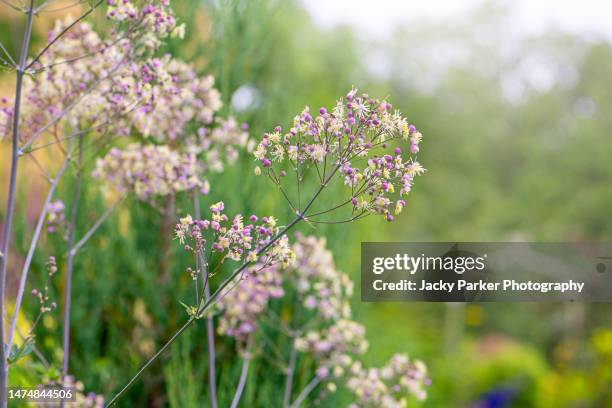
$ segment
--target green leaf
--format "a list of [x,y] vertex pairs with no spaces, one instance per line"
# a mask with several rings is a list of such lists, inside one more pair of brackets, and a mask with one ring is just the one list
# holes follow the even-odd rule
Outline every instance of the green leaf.
[[16,362],[20,359],[26,356],[32,352],[34,347],[34,341],[33,337],[29,337],[24,340],[23,344],[19,347],[13,345],[12,349],[9,355],[7,360],[10,365]]
[[179,301],[179,302],[185,309],[187,313],[190,317],[194,316],[197,312],[197,308],[195,306],[191,306]]

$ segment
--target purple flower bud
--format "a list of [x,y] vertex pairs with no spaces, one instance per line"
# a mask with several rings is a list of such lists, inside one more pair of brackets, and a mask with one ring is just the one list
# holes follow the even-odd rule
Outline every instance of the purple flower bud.
[[356,197],[353,197],[351,200],[351,202],[355,207],[358,203],[358,201]]
[[285,170],[281,170],[280,172],[280,176],[283,177],[285,177],[287,174]]
[[385,218],[387,218],[385,219],[389,222],[392,222],[394,219],[393,215],[392,215],[389,213],[387,213]]
[[355,120],[354,117],[349,117],[347,121],[347,122],[349,126],[353,126],[355,124]]
[[410,146],[410,152],[414,154],[419,152],[419,148],[418,145],[411,143]]
[[322,107],[319,110],[320,115],[325,115],[327,112],[326,108]]
[[316,373],[317,377],[322,378],[320,379],[327,377],[329,373],[329,369],[326,367],[319,367],[318,369],[317,367]]
[[348,127],[344,129],[344,133],[348,135],[349,134],[351,133],[351,129]]
[[258,219],[259,218],[255,215],[251,215],[249,218],[250,221],[252,222],[256,222]]
[[263,166],[267,168],[271,167],[272,164],[270,160],[266,158],[265,157],[262,161]]
[[400,155],[401,153],[401,148],[397,147],[395,147],[394,151],[396,155]]
[[274,129],[274,131],[280,133],[282,131],[282,127],[280,126],[276,126]]
[[244,130],[245,131],[249,129],[249,127],[248,123],[244,122],[244,124],[243,122],[241,126],[242,130]]
[[415,126],[411,124],[408,128],[409,134],[411,134],[415,133],[417,129],[416,128]]

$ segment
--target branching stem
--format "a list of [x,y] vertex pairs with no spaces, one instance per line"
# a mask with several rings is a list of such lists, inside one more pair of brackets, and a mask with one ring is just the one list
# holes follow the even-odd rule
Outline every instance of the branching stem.
[[8,254],[11,238],[11,230],[14,212],[16,193],[19,156],[19,150],[18,146],[19,140],[20,108],[21,106],[23,79],[32,30],[32,25],[34,13],[34,0],[30,0],[30,4],[27,13],[27,17],[26,26],[23,38],[19,62],[16,73],[16,86],[13,121],[12,136],[12,149],[9,187],[5,217],[2,236],[2,242],[0,264],[0,338],[2,345],[0,348],[0,407],[4,408],[7,404],[7,397],[8,367],[4,344],[5,335],[4,325],[5,309],[4,311],[6,277],[8,258]]

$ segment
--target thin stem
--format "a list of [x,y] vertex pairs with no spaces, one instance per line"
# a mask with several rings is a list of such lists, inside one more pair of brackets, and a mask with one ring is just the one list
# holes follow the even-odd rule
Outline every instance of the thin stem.
[[14,213],[19,155],[18,143],[19,139],[19,125],[24,69],[28,52],[32,28],[34,5],[34,0],[30,0],[30,5],[27,14],[27,19],[16,76],[16,87],[12,135],[12,155],[9,186],[6,210],[2,238],[2,248],[0,251],[3,255],[0,261],[0,341],[2,344],[0,348],[0,407],[6,407],[7,403],[7,390],[8,370],[7,357],[5,352],[4,343],[5,336],[4,329],[4,320],[5,312],[4,308],[5,294],[6,275],[8,260],[8,251],[11,238],[11,230]]
[[313,224],[331,224],[329,225],[347,223],[355,221],[370,215],[370,213],[364,210],[365,211],[363,211],[357,215],[350,218],[338,221],[317,221],[310,219],[308,221]]
[[[207,348],[208,348],[208,367],[211,407],[212,408],[217,408],[216,375],[215,360],[216,358],[214,332],[214,324],[213,317],[209,316],[206,320]],[[208,270],[206,261],[202,256],[198,255],[200,260],[202,279],[202,283],[206,302],[210,301],[210,286],[208,283]],[[197,220],[201,219],[201,214],[199,198],[199,192],[194,192],[194,212]]]
[[77,6],[85,2],[85,0],[78,0],[73,3],[69,5],[58,7],[54,9],[45,9],[50,3],[48,2],[43,4],[36,9],[36,12],[39,14],[43,12],[45,13],[49,13],[63,11]]
[[48,192],[41,211],[38,218],[34,233],[31,240],[29,249],[22,270],[19,285],[15,302],[13,317],[8,335],[7,346],[7,350],[11,348],[16,328],[18,316],[20,311],[28,275],[33,258],[48,210],[48,206],[52,199],[59,181],[65,170],[69,160],[67,156],[53,180],[50,188]]
[[75,254],[72,250],[74,243],[74,239],[80,198],[83,146],[83,138],[79,138],[79,148],[77,166],[77,171],[72,200],[71,217],[70,223],[68,227],[68,233],[67,244],[68,252],[66,264],[66,269],[64,301],[63,326],[63,337],[62,341],[63,347],[62,374],[63,377],[68,374],[69,358],[70,312],[71,314],[71,294],[72,278]]
[[[222,290],[230,284],[236,276],[242,272],[252,262],[246,262],[239,267],[230,277],[223,282],[220,286],[202,306],[198,310],[161,348],[157,353],[148,360],[145,364],[130,380],[110,401],[105,407],[109,407],[116,403],[142,375],[146,370],[184,331],[202,314],[210,307],[216,303],[215,300]],[[304,217],[298,216],[289,224],[266,245],[262,249],[258,254],[267,251],[268,248]]]
[[273,170],[271,168],[268,174],[269,178],[272,180],[275,185],[279,188],[285,199],[288,203],[292,210],[293,211],[297,213],[298,211],[293,204],[289,198],[286,192],[283,188],[281,184],[280,179],[277,178]]
[[[245,262],[237,269],[225,280],[221,284],[211,296],[198,310],[162,347],[157,353],[148,360],[145,364],[129,381],[110,401],[105,407],[109,407],[116,403],[142,375],[146,370],[191,324],[209,308],[217,303],[217,296],[229,285],[233,282],[234,278],[244,271],[253,262]],[[259,257],[264,253],[279,239],[284,235],[299,222],[305,219],[304,214],[312,205],[339,168],[337,164],[328,178],[319,188],[300,214],[277,234],[263,247],[258,251],[257,256]]]
[[120,392],[113,397],[106,406],[107,408],[110,407],[118,401],[125,393],[140,377],[145,370],[165,352],[176,339],[180,337],[185,330],[191,326],[191,325],[196,319],[195,315],[188,319],[182,327],[168,340],[152,358],[147,361],[147,362],[129,382],[122,388]]
[[321,382],[321,378],[319,376],[315,376],[302,391],[298,396],[294,403],[291,406],[291,408],[298,408],[309,394],[313,391],[316,386]]
[[34,155],[30,155],[28,156],[30,159],[39,170],[41,174],[46,181],[50,183],[52,182],[52,179],[39,162],[35,157]]
[[42,56],[47,50],[73,27],[88,16],[90,14],[99,6],[104,2],[104,0],[100,0],[91,6],[89,10],[88,10],[80,16],[77,19],[67,26],[55,37],[41,50],[27,66],[26,69],[28,69],[39,60]]
[[291,346],[291,352],[289,362],[289,364],[286,375],[285,387],[283,401],[283,407],[285,408],[289,407],[291,395],[292,391],[293,379],[295,368],[297,353],[293,340]]
[[[295,370],[297,353],[295,346],[295,337],[298,335],[296,330],[290,330],[291,345],[291,349],[288,368],[287,367],[283,404],[283,408],[288,408],[290,404],[293,385],[293,379]],[[300,295],[296,293],[294,301],[294,313],[292,317],[293,324],[298,325],[301,309],[300,307],[301,303]]]
[[113,212],[123,200],[125,198],[125,194],[112,204],[94,224],[86,233],[70,250],[73,257],[81,248],[93,235],[97,230],[106,220]]
[[230,408],[236,408],[242,396],[246,383],[248,372],[249,365],[251,358],[251,351],[253,336],[249,336],[247,348],[244,352],[243,357],[243,362],[240,376],[238,385],[233,399]]
[[114,73],[119,69],[124,62],[122,59],[115,67],[113,67],[106,76],[97,79],[57,115],[35,132],[31,137],[19,150],[23,152],[27,151],[32,144],[48,129],[59,121],[80,103],[82,99],[95,89],[98,85],[106,80],[111,78]]
[[16,63],[1,41],[0,42],[0,51],[1,49],[8,58],[9,58],[10,62],[14,68],[17,64]]
[[63,60],[57,61],[53,63],[40,67],[35,70],[29,71],[33,74],[36,74],[57,66],[61,65],[68,64],[92,57],[113,47],[120,42],[128,38],[128,36],[137,32],[137,29],[143,29],[137,26],[143,21],[141,19],[133,25],[126,33],[126,34],[118,38],[112,42],[98,49],[88,53],[75,57]]

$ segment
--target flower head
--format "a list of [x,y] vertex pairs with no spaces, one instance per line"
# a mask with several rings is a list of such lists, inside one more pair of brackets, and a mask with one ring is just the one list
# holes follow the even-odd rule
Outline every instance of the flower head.
[[331,252],[325,248],[325,239],[312,236],[305,236],[301,234],[296,234],[297,240],[292,246],[296,259],[282,274],[295,286],[305,309],[315,311],[317,316],[325,320],[336,320],[342,318],[349,318],[351,313],[349,302],[353,292],[353,284],[348,275],[336,270]]
[[[292,126],[284,132],[280,126],[265,134],[253,153],[258,163],[270,172],[273,180],[280,185],[280,180],[276,175],[287,168],[298,169],[300,176],[309,169],[315,167],[322,186],[326,186],[336,177],[340,178],[345,186],[351,191],[347,201],[333,209],[348,205],[352,206],[353,219],[374,213],[383,215],[388,221],[394,220],[391,213],[401,211],[405,204],[396,205],[411,189],[414,178],[426,171],[413,157],[418,151],[422,136],[413,125],[386,101],[372,98],[366,94],[358,94],[357,89],[352,89],[345,97],[340,99],[331,110],[320,108],[317,116],[313,116],[308,106],[294,118]],[[305,215],[314,223],[325,212]]]
[[412,395],[421,400],[426,397],[425,387],[429,382],[425,365],[419,361],[411,361],[406,354],[395,354],[386,365],[381,368],[363,368],[360,363],[353,364],[349,371],[349,375],[345,385],[355,394],[356,402],[352,407],[387,407],[392,408],[403,407],[407,405],[407,396]]
[[142,200],[146,200],[156,196],[165,196],[194,189],[206,189],[207,183],[199,177],[201,170],[195,155],[178,153],[165,146],[131,144],[123,150],[112,148],[105,157],[97,161],[93,176],[103,180],[122,192],[127,191],[135,193]]
[[223,335],[231,336],[243,341],[250,334],[256,330],[258,323],[258,319],[267,306],[270,299],[279,298],[285,294],[281,285],[281,276],[277,267],[262,267],[257,265],[252,268],[250,273],[236,277],[237,284],[235,288],[222,297],[218,305],[222,313],[219,319],[218,332]]

